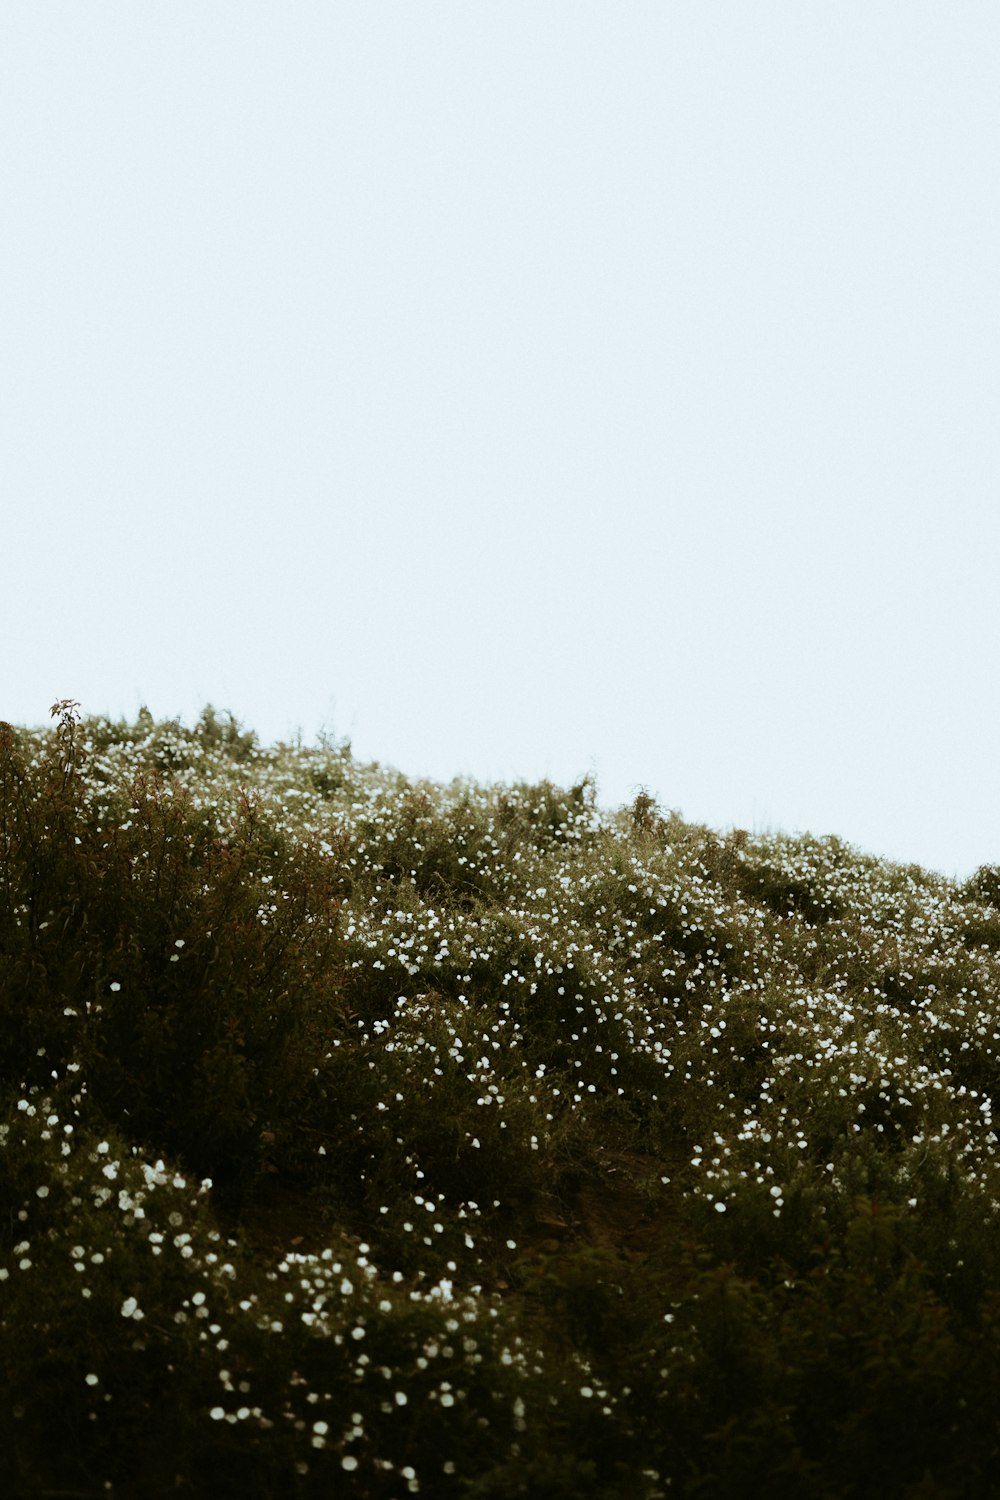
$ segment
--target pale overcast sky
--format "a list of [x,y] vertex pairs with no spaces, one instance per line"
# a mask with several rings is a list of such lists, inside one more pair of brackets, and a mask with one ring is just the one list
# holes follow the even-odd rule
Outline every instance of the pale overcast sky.
[[0,718],[40,724],[55,697],[76,696],[88,713],[195,717],[209,700],[270,740],[325,729],[410,775],[573,779],[593,770],[603,805],[631,800],[639,786],[699,822],[837,834],[869,851],[960,875],[1000,858],[997,560],[1000,549],[1000,8],[990,3],[503,0],[445,3],[6,0],[0,18],[0,496],[2,515]]

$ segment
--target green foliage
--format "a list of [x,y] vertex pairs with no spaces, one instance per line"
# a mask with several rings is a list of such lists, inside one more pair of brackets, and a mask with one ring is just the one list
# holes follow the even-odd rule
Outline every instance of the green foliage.
[[274,1115],[299,1106],[312,1081],[316,1046],[343,1021],[339,972],[339,890],[336,862],[275,829],[252,792],[242,791],[230,817],[221,822],[183,787],[154,771],[139,770],[127,783],[103,790],[101,807],[87,805],[81,775],[64,775],[72,726],[67,726],[38,765],[28,765],[9,731],[0,738],[0,780],[10,787],[4,861],[6,892],[0,940],[6,979],[0,998],[9,1077],[31,1079],[77,1055],[86,1067],[89,1089],[109,1118],[128,1117],[134,1134],[226,1181],[255,1170],[260,1132]]
[[347,742],[269,746],[209,706],[195,724],[82,720],[76,702],[60,700],[47,733],[0,725],[0,1432],[8,1494],[108,1495],[545,1497],[988,1496],[1000,1457],[1000,1168],[993,1113],[1000,1084],[998,875],[986,865],[965,885],[860,855],[840,840],[718,834],[660,810],[645,791],[616,813],[599,809],[594,785],[439,786],[354,760]]

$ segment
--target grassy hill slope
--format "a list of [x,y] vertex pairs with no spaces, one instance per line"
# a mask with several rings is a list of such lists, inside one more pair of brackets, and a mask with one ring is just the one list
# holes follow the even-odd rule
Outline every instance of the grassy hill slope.
[[861,855],[837,838],[724,836],[661,811],[646,796],[612,814],[597,808],[593,785],[437,786],[354,760],[346,743],[268,747],[207,708],[198,724],[84,720],[65,702],[50,732],[0,729],[0,1435],[12,1496],[636,1497],[967,1496],[1000,1494],[1000,1162],[992,1112],[1000,1083],[1000,870],[984,866],[968,884]]

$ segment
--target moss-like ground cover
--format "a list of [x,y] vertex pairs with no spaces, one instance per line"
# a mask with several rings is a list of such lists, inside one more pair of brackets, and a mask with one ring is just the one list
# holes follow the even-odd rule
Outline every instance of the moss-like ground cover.
[[346,742],[268,747],[208,708],[197,725],[83,719],[67,700],[47,732],[0,727],[0,1448],[5,1496],[400,1497],[955,1497],[1000,1495],[1000,1156],[992,1112],[1000,1083],[1000,870],[984,866],[967,885],[862,855],[836,838],[718,835],[639,798],[615,813],[598,808],[593,787],[432,785],[354,759]]

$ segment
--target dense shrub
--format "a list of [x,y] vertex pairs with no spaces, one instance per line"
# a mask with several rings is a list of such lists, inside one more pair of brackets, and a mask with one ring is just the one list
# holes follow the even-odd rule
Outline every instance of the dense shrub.
[[594,785],[437,786],[354,760],[347,742],[270,746],[208,707],[197,724],[84,720],[66,699],[47,733],[0,725],[0,1439],[10,1495],[160,1496],[537,1497],[992,1496],[1000,1454],[1000,1168],[993,1113],[1000,1082],[996,868],[986,865],[965,885],[861,855],[840,840],[712,833],[638,795],[629,808],[600,810]]
[[87,801],[74,722],[67,716],[47,755],[31,766],[10,729],[0,730],[0,786],[7,788],[4,863],[6,898],[0,916],[0,945],[6,977],[1,994],[8,1076],[33,1079],[76,1056],[85,1063],[90,1092],[110,1119],[127,1117],[135,1137],[223,1181],[255,1171],[261,1132],[271,1130],[274,1118],[298,1107],[311,1083],[317,1045],[342,1024],[338,865],[307,840],[296,844],[272,825],[252,791],[242,792],[232,816],[220,823],[214,809],[199,807],[185,787],[155,771],[140,771],[125,784],[104,789],[99,809]]

